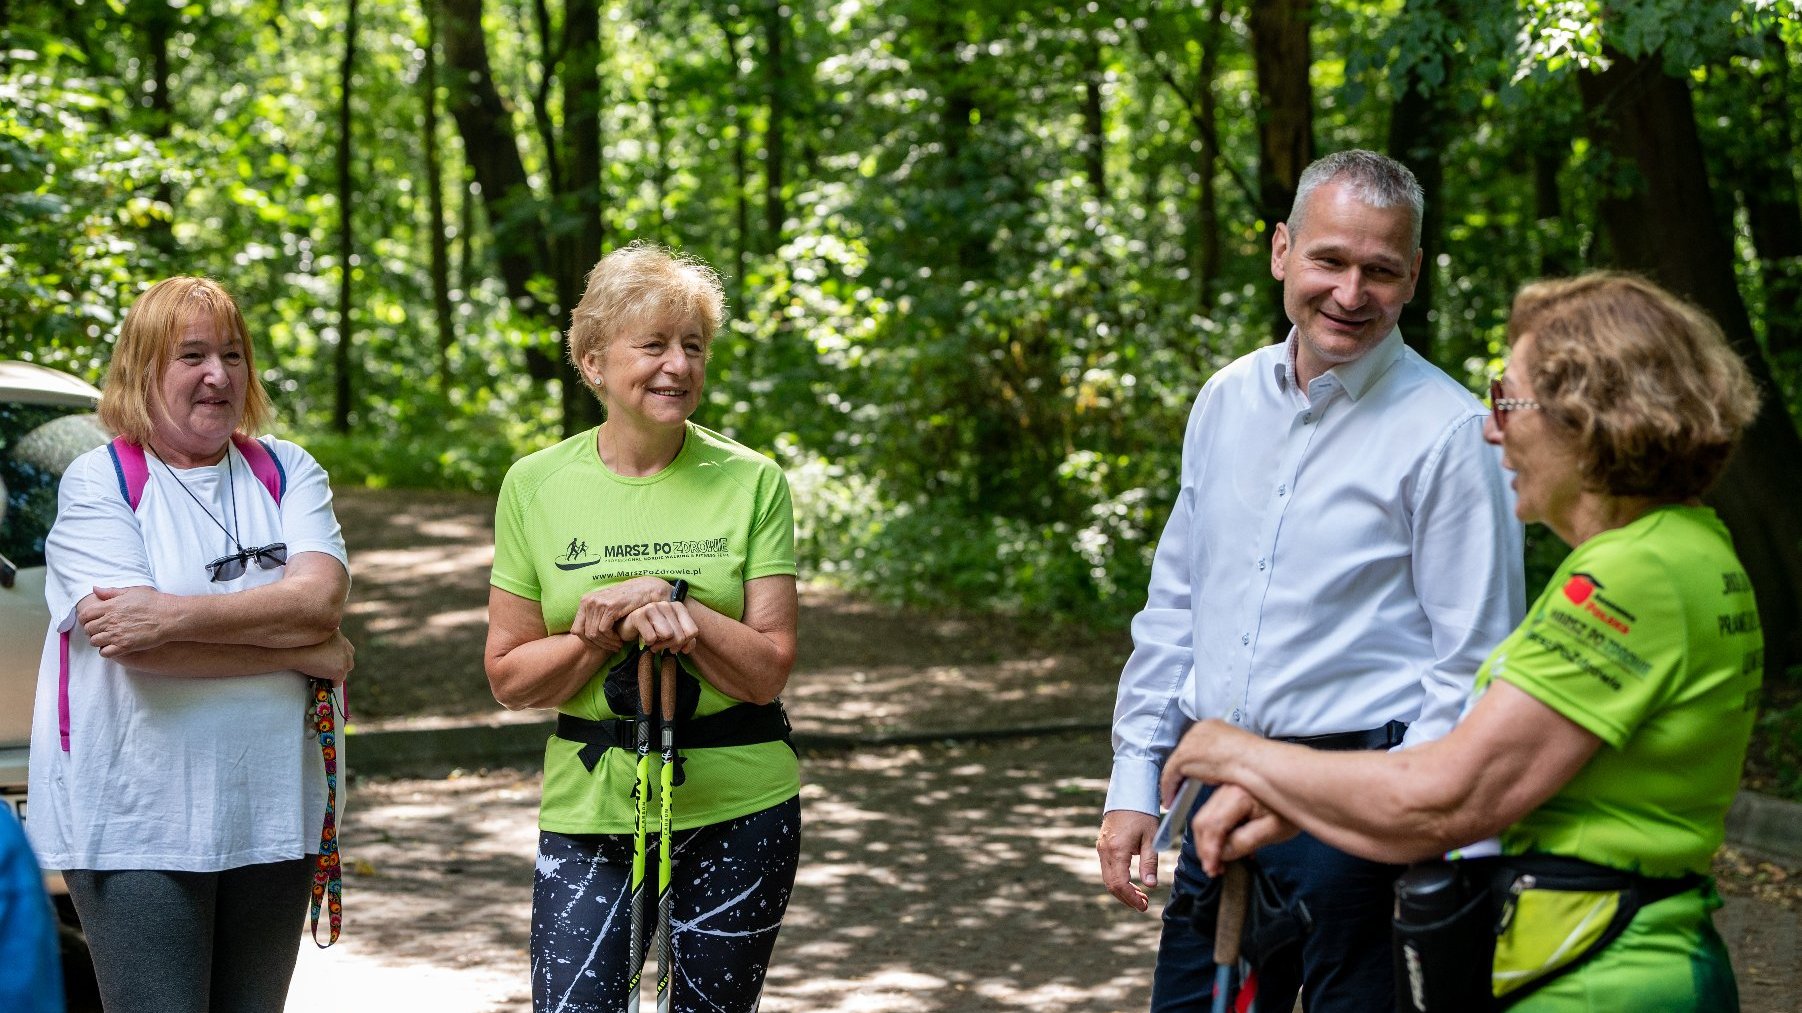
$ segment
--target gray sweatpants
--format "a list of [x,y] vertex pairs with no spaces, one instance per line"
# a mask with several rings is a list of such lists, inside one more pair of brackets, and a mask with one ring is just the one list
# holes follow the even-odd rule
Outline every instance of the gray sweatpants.
[[71,870],[63,874],[91,950],[102,1000],[107,1013],[282,1013],[298,952],[302,924],[310,896],[311,860],[304,858],[208,873],[131,870],[111,871]]

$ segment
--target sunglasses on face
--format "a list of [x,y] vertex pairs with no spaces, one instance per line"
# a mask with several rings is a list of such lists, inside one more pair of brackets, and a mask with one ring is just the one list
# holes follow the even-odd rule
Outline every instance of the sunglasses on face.
[[273,543],[266,546],[241,550],[205,564],[213,582],[226,582],[243,576],[249,563],[254,562],[259,569],[269,570],[284,565],[287,558],[286,543]]
[[1510,398],[1505,396],[1502,383],[1499,379],[1491,382],[1490,389],[1490,405],[1492,416],[1498,430],[1506,428],[1508,415],[1512,412],[1526,410],[1536,410],[1541,407],[1539,401],[1528,399]]

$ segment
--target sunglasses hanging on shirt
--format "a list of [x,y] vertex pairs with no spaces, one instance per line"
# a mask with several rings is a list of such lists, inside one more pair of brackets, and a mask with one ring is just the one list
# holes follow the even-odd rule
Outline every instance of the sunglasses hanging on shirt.
[[[246,549],[231,530],[207,508],[185,483],[178,474],[151,449],[149,454],[158,461],[189,497],[216,526],[225,534],[236,551],[204,564],[212,582],[226,582],[243,577],[249,564],[253,563],[260,569],[268,570],[285,565],[287,554],[286,544],[282,542]],[[235,523],[235,471],[228,448],[225,459],[228,481],[228,496],[229,510]]]

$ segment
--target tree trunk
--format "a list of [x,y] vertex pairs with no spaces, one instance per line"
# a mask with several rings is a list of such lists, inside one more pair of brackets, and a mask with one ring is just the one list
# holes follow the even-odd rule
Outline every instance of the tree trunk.
[[1195,288],[1197,315],[1208,316],[1213,309],[1214,287],[1222,267],[1216,171],[1220,155],[1218,140],[1218,100],[1214,82],[1217,72],[1220,28],[1224,12],[1224,0],[1211,0],[1200,44],[1201,52],[1192,107],[1200,143],[1195,152],[1195,171],[1198,178],[1196,231]]
[[1570,226],[1564,215],[1564,207],[1559,184],[1559,175],[1564,163],[1564,153],[1567,147],[1545,143],[1537,146],[1533,154],[1535,218],[1541,243],[1538,266],[1541,276],[1550,277],[1566,276],[1578,271],[1578,257],[1567,237]]
[[784,185],[785,123],[788,116],[788,88],[784,39],[787,29],[788,10],[783,0],[768,0],[764,13],[766,99],[769,112],[765,142],[765,225],[770,252],[782,247],[786,213],[783,194]]
[[1083,94],[1082,113],[1084,128],[1080,144],[1086,173],[1099,205],[1104,209],[1109,201],[1105,162],[1105,125],[1103,113],[1101,42],[1092,36],[1079,44],[1083,76]]
[[[148,85],[150,112],[147,134],[166,155],[172,131],[173,116],[169,44],[174,22],[181,17],[180,11],[163,4],[147,4],[140,8],[146,12],[145,28],[149,60],[150,79]],[[173,233],[175,194],[167,176],[162,174],[152,189],[153,200],[163,209],[162,213],[151,218],[147,230],[148,242],[166,256],[174,255],[177,246]]]
[[552,45],[553,24],[547,0],[534,0],[533,9],[534,26],[539,44],[539,73],[531,98],[531,110],[544,154],[550,194],[560,194],[565,192],[558,139],[550,109],[551,97],[565,49]]
[[660,243],[668,244],[668,164],[671,140],[665,109],[666,95],[664,89],[654,84],[648,90],[646,102],[654,153],[650,167],[655,214],[654,227],[656,240]]
[[[745,89],[739,65],[739,46],[741,35],[727,14],[715,10],[715,20],[726,41],[726,59],[730,74],[730,98],[734,131],[732,147],[732,160],[734,187],[734,216],[733,273],[729,282],[732,304],[742,310],[744,295],[744,278],[750,241],[749,220],[750,216],[748,154],[748,120]],[[751,346],[744,347],[748,355]]]
[[[1251,5],[1250,25],[1260,106],[1258,129],[1258,211],[1267,233],[1288,216],[1302,170],[1313,160],[1311,94],[1309,76],[1311,61],[1309,30],[1313,13],[1311,0],[1260,0]],[[1273,281],[1266,286],[1276,336],[1279,340],[1290,328],[1283,309],[1281,286]]]
[[1581,74],[1579,81],[1585,112],[1599,148],[1636,172],[1601,202],[1601,222],[1617,264],[1646,273],[1700,305],[1714,317],[1749,366],[1764,396],[1764,405],[1709,499],[1727,524],[1756,591],[1766,644],[1766,671],[1782,675],[1802,657],[1802,614],[1797,593],[1802,592],[1802,515],[1794,507],[1802,498],[1802,444],[1758,345],[1733,272],[1733,245],[1715,210],[1687,80],[1665,75],[1657,54],[1632,60],[1614,52],[1608,70]]
[[354,265],[352,150],[353,146],[352,123],[353,80],[355,71],[358,0],[348,0],[343,54],[340,73],[339,140],[337,155],[337,184],[340,276],[339,280],[337,338],[334,354],[334,400],[332,426],[336,433],[350,433],[353,410],[352,357],[352,288]]
[[1447,73],[1436,86],[1428,82],[1415,64],[1406,76],[1391,116],[1387,148],[1390,156],[1410,167],[1427,197],[1421,228],[1422,268],[1414,296],[1404,308],[1398,322],[1406,344],[1428,360],[1438,362],[1432,318],[1435,274],[1433,267],[1443,232],[1443,163],[1444,127],[1448,119],[1440,97],[1449,84],[1453,66],[1450,61],[1442,61]]
[[449,256],[446,225],[441,160],[438,145],[437,52],[437,29],[433,4],[428,0],[424,5],[426,36],[421,83],[423,116],[423,148],[428,199],[430,266],[436,340],[436,379],[440,394],[448,394],[450,383],[449,351],[455,342],[454,312],[450,297]]
[[[559,304],[566,321],[582,295],[586,276],[600,257],[604,229],[601,212],[600,77],[599,0],[568,0],[565,10],[563,46],[563,179],[568,191],[559,194],[558,207],[569,218],[553,229],[557,237],[555,266]],[[576,368],[564,353],[558,356],[558,375],[563,384],[562,421],[564,436],[571,436],[600,422],[601,408],[580,381]]]
[[1793,162],[1795,155],[1792,115],[1787,98],[1787,52],[1774,27],[1767,32],[1764,45],[1764,69],[1749,82],[1755,93],[1754,103],[1758,111],[1759,143],[1740,169],[1741,190],[1758,259],[1762,283],[1766,348],[1773,357],[1802,353],[1802,206],[1799,202]]
[[[479,186],[492,237],[496,264],[507,294],[521,313],[543,319],[548,316],[541,301],[530,289],[529,282],[541,267],[551,262],[541,209],[531,190],[508,109],[493,80],[482,24],[482,0],[438,0],[441,4],[444,53],[447,74],[447,96],[463,142],[464,153]],[[558,375],[556,361],[562,356],[531,348],[526,351],[527,369],[536,380],[548,380]]]
[[459,228],[454,276],[456,280],[455,288],[467,296],[476,281],[476,268],[473,262],[475,255],[474,237],[477,223],[477,202],[471,188],[471,171],[464,165],[457,172],[459,203]]

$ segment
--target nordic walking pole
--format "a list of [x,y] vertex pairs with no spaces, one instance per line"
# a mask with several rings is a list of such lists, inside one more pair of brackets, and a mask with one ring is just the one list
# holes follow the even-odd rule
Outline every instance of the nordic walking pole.
[[638,664],[638,706],[635,718],[636,766],[634,850],[629,899],[630,947],[627,965],[630,969],[627,999],[628,1013],[637,1013],[641,1005],[640,984],[645,946],[643,902],[648,828],[648,795],[651,785],[650,762],[651,715],[655,702],[651,651],[641,649]]
[[671,652],[664,652],[661,659],[660,673],[661,707],[661,814],[658,853],[658,916],[663,940],[660,958],[657,997],[657,1013],[670,1013],[672,977],[674,958],[672,914],[672,829],[674,778],[676,768],[675,731],[677,687],[677,662]]
[[1227,1013],[1231,1008],[1231,994],[1234,990],[1233,979],[1240,959],[1241,937],[1247,904],[1248,872],[1241,862],[1230,862],[1223,872],[1222,890],[1216,925],[1214,952],[1216,975],[1212,1009],[1214,1013]]

